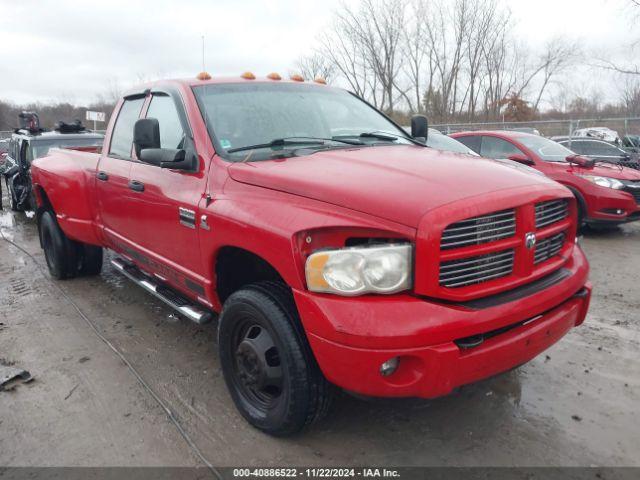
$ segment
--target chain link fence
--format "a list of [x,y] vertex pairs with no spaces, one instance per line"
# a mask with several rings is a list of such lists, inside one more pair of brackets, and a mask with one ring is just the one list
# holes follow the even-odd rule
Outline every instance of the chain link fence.
[[631,135],[640,135],[640,117],[628,117],[626,118],[604,118],[582,119],[549,120],[522,122],[500,122],[478,123],[457,123],[432,125],[430,126],[446,134],[463,131],[474,130],[512,130],[531,131],[536,130],[542,135],[547,137],[562,136],[570,136],[577,130],[585,128],[606,127],[617,132],[621,140],[624,136]]

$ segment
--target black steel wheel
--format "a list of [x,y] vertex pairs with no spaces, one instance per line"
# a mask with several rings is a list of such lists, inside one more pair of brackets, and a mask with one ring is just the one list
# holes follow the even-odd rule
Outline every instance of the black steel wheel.
[[263,282],[246,287],[232,294],[226,301],[220,318],[218,336],[220,359],[224,377],[234,402],[242,415],[255,427],[269,434],[278,436],[291,435],[318,419],[326,412],[331,398],[329,385],[320,371],[307,343],[290,290],[285,285],[274,282]]
[[283,371],[280,359],[280,354],[271,334],[264,326],[254,322],[251,316],[247,316],[239,321],[234,330],[232,349],[234,349],[233,373],[232,378],[236,388],[247,399],[264,410],[276,407],[283,392]]

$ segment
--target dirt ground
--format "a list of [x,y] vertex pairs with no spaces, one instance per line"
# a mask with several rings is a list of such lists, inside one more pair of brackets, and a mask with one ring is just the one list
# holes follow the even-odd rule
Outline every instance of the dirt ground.
[[[356,465],[437,466],[599,466],[640,465],[640,335],[640,225],[626,226],[610,233],[587,233],[582,244],[592,265],[594,296],[587,321],[536,360],[510,373],[464,388],[449,397],[433,400],[360,400],[344,394],[338,396],[327,419],[308,432],[290,439],[275,439],[255,431],[237,414],[224,384],[217,358],[214,324],[201,327],[173,315],[166,307],[106,265],[100,277],[53,283],[46,272],[33,218],[0,211],[0,227],[5,236],[34,256],[36,262],[0,237],[0,364],[22,367],[33,375],[34,381],[0,393],[0,466],[201,466],[205,460],[217,466]],[[95,332],[88,321],[121,353],[139,375],[140,379]],[[164,403],[183,430],[184,436],[158,402]]]

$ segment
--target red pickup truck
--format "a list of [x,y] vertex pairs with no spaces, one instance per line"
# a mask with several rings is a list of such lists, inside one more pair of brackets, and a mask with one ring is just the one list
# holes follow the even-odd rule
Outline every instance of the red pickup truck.
[[275,74],[261,80],[248,73],[241,77],[164,81],[129,91],[117,104],[100,154],[57,149],[33,163],[32,170],[40,238],[52,276],[61,279],[101,272],[103,248],[110,248],[113,267],[196,323],[210,321],[218,311],[218,348],[224,377],[238,410],[254,426],[273,435],[290,435],[320,417],[327,409],[333,386],[368,396],[429,398],[445,395],[457,387],[503,372],[529,361],[584,321],[590,298],[587,260],[576,242],[576,201],[570,191],[554,181],[490,161],[432,149],[424,145],[428,132],[425,117],[414,117],[411,136],[380,112],[347,91],[296,77],[285,81]]

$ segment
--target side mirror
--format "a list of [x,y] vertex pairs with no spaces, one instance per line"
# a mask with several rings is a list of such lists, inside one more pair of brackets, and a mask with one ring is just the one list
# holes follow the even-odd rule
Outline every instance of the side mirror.
[[158,120],[154,118],[138,119],[134,126],[133,141],[136,155],[140,160],[144,161],[142,157],[142,151],[146,149],[160,149],[160,133]]
[[513,154],[508,157],[508,159],[528,166],[535,165],[535,162],[524,154]]
[[595,160],[590,158],[579,155],[571,155],[566,157],[566,161],[571,164],[574,164],[587,169],[593,168],[595,164]]
[[196,162],[194,154],[188,155],[184,149],[147,148],[146,149],[141,150],[140,159],[141,161],[164,168],[179,170],[183,170],[192,171],[196,169]]
[[422,115],[414,115],[411,119],[411,136],[415,139],[423,143],[426,143],[428,136],[428,120],[426,116]]

